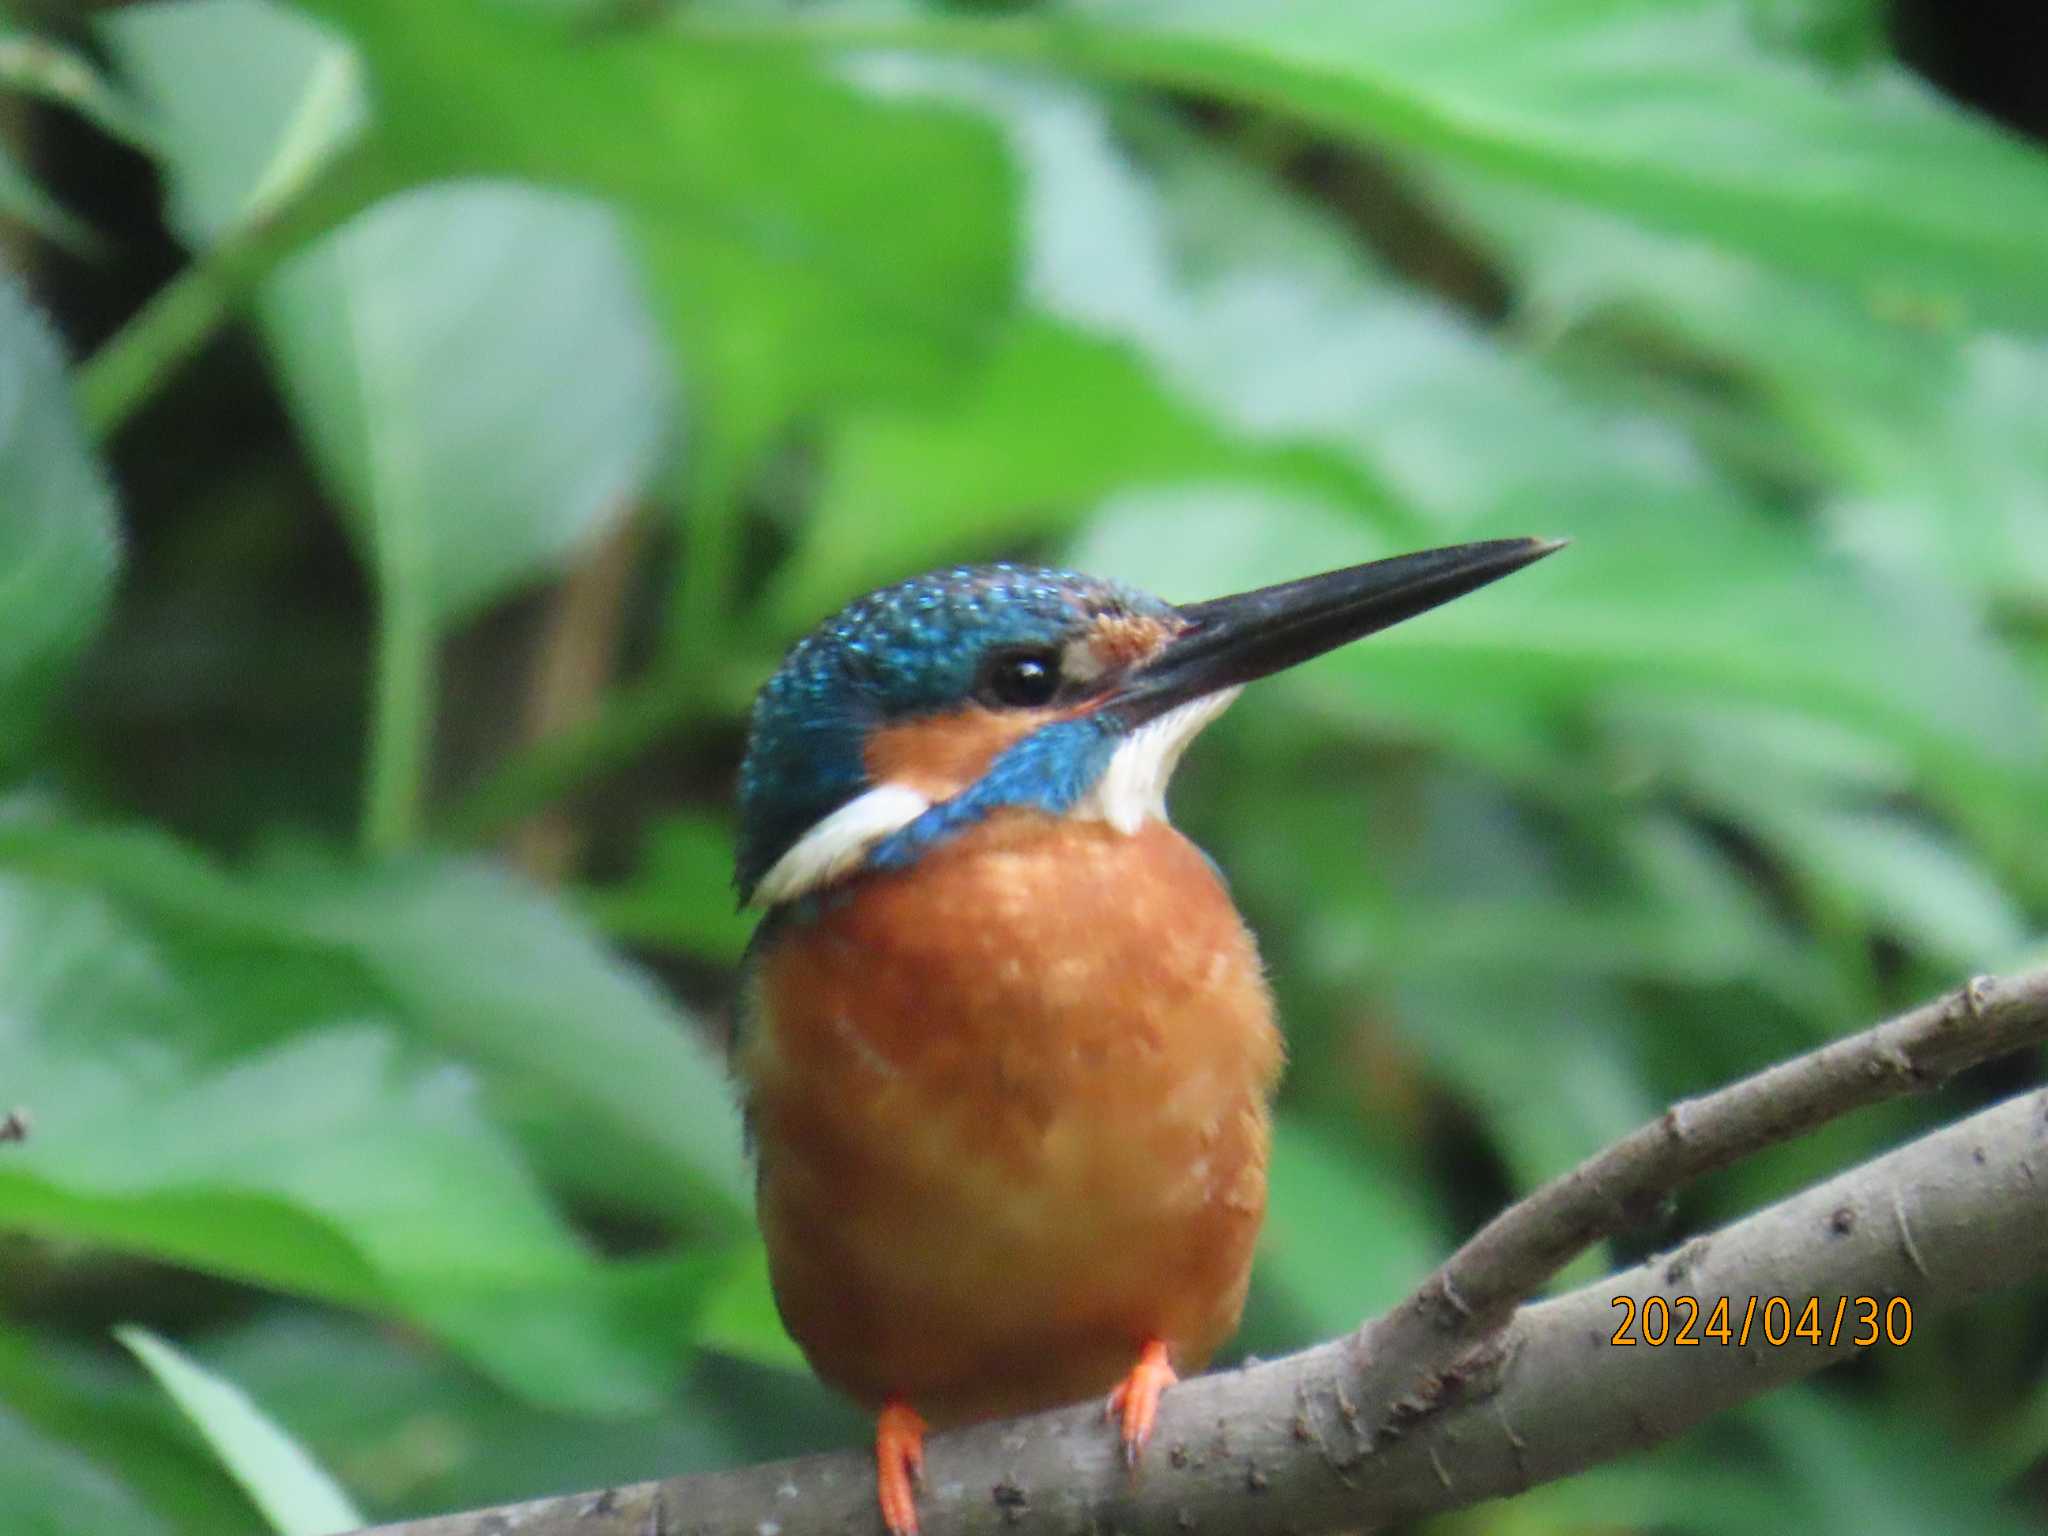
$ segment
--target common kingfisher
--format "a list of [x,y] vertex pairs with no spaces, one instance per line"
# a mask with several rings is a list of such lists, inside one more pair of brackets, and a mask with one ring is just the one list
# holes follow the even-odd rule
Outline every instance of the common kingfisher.
[[742,900],[765,908],[746,963],[738,1066],[757,1158],[757,1204],[779,1313],[818,1375],[879,1414],[875,1443],[880,1509],[891,1536],[913,1536],[926,1429],[1016,1414],[1104,1394],[1131,1464],[1150,1435],[1162,1390],[1205,1363],[1238,1323],[1266,1198],[1270,1101],[1284,1053],[1258,951],[1215,866],[1166,820],[1165,789],[1185,747],[1248,683],[1496,581],[1560,546],[1528,538],[1427,550],[1184,607],[1074,572],[1001,564],[943,570],[863,596],[795,645],[755,702],[741,777],[736,881]]

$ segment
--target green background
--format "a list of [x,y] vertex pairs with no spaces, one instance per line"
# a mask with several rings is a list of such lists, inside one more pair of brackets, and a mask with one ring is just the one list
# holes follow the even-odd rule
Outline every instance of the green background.
[[[0,40],[0,922],[0,1105],[33,1116],[27,1141],[0,1145],[0,1529],[235,1536],[265,1521],[175,1404],[232,1441],[242,1420],[148,1339],[112,1334],[138,1322],[245,1391],[378,1519],[859,1442],[864,1424],[805,1375],[769,1303],[722,1056],[745,921],[730,910],[731,787],[748,699],[790,640],[860,590],[956,558],[1049,557],[1188,601],[1430,543],[1563,534],[1573,547],[1509,583],[1255,689],[1189,754],[1174,811],[1225,869],[1262,939],[1290,1038],[1269,1224],[1239,1350],[1269,1355],[1335,1333],[1397,1297],[1480,1218],[1664,1106],[1981,972],[2048,956],[2048,174],[2042,93],[1996,89],[2012,37],[1877,0],[1111,0],[1067,6],[192,0],[62,11],[18,4]],[[1477,1532],[2017,1531],[2046,1525],[2048,1297],[2038,1288],[1918,1326],[1912,1343],[1713,1423],[1660,1451],[1432,1527]],[[1577,1284],[2039,1079],[2034,1058],[1983,1068],[1931,1100],[1867,1112],[1687,1192],[1665,1218],[1573,1268]]]

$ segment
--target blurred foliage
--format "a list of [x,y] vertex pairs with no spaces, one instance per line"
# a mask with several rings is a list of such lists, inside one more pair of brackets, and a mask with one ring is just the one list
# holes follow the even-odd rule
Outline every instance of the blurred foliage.
[[[0,1107],[28,1111],[30,1136],[0,1147],[0,1527],[196,1536],[475,1504],[854,1441],[859,1422],[803,1374],[770,1304],[720,1052],[744,922],[729,911],[730,787],[747,697],[794,635],[862,588],[958,557],[1045,556],[1193,599],[1423,544],[1498,534],[1571,535],[1572,550],[1515,581],[1255,690],[1191,754],[1176,815],[1226,868],[1263,939],[1292,1040],[1268,1233],[1239,1349],[1271,1354],[1352,1326],[1502,1201],[1686,1095],[1960,980],[2048,956],[2048,153],[1910,72],[1892,38],[1952,60],[1949,13],[1852,0],[1549,0],[1019,5],[165,0],[0,25],[0,863]],[[1920,1326],[1910,1347],[1710,1425],[1658,1453],[1438,1524],[1466,1532],[2040,1529],[2048,1316],[2037,1293]],[[1713,1179],[1611,1258],[1663,1246],[2029,1080],[2012,1062]]]
[[116,1334],[186,1414],[278,1536],[325,1536],[362,1527],[365,1519],[303,1449],[258,1409],[241,1389],[192,1362],[178,1350],[143,1328],[125,1327]]

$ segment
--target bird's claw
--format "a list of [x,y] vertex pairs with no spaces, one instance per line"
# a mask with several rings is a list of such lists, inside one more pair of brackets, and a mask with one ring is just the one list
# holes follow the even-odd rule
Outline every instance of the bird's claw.
[[924,1463],[923,1439],[927,1428],[926,1421],[905,1403],[893,1400],[884,1405],[877,1423],[875,1447],[878,1499],[884,1523],[891,1536],[917,1536],[919,1528],[914,1489],[915,1483],[921,1480]]
[[1178,1381],[1163,1341],[1153,1340],[1146,1344],[1132,1370],[1111,1393],[1106,1406],[1105,1417],[1119,1423],[1124,1458],[1127,1466],[1134,1467],[1155,1426],[1159,1401],[1164,1390]]

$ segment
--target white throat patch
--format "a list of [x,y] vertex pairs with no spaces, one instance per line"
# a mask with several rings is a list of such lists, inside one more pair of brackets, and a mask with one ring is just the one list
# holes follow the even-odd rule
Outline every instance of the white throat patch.
[[906,786],[890,783],[871,789],[824,817],[776,861],[754,890],[751,902],[770,906],[799,897],[852,873],[875,844],[907,825],[931,807],[930,799]]
[[[1242,689],[1233,687],[1192,700],[1144,725],[1120,743],[1104,773],[1068,814],[1082,819],[1101,820],[1125,835],[1136,834],[1148,819],[1166,820],[1165,796],[1168,783],[1187,745],[1233,702]],[[888,782],[867,791],[823,818],[775,862],[753,891],[751,903],[770,906],[806,895],[854,873],[875,844],[918,819],[934,802],[914,789]]]
[[1149,722],[1121,742],[1103,775],[1069,814],[1082,818],[1102,820],[1126,835],[1137,833],[1148,819],[1167,820],[1165,799],[1168,783],[1189,743],[1236,699],[1242,687],[1232,687],[1194,699]]

